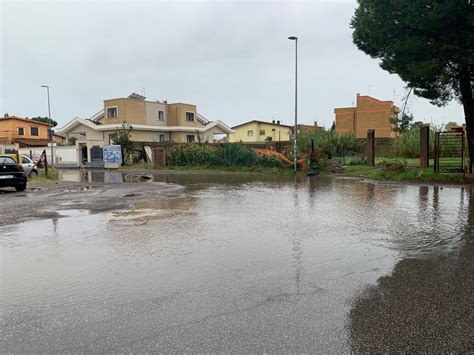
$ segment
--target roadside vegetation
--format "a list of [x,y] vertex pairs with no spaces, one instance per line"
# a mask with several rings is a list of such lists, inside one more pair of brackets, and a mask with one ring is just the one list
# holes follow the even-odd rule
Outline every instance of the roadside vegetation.
[[58,173],[56,168],[54,167],[49,167],[48,169],[48,173],[47,177],[44,169],[38,169],[38,175],[35,177],[28,177],[28,182],[38,182],[53,181],[57,181],[58,179]]
[[219,146],[214,146],[196,143],[182,144],[171,147],[166,150],[166,159],[167,167],[173,169],[218,169],[227,171],[258,172],[268,171],[275,172],[284,172],[289,170],[281,160],[272,156],[266,156],[260,155],[250,148],[238,143],[225,143]]
[[[419,169],[420,141],[420,129],[422,122],[412,122],[413,116],[409,115],[400,124],[404,129],[397,132],[401,135],[394,140],[392,146],[385,157],[376,157],[376,167],[368,167],[365,152],[365,143],[363,139],[357,139],[354,133],[337,134],[334,129],[328,130],[317,128],[311,131],[301,132],[298,136],[298,157],[309,157],[313,143],[318,161],[315,168],[322,176],[336,171],[344,176],[360,177],[377,180],[414,181],[434,181],[459,182],[464,180],[464,174],[440,174],[433,171],[434,158],[429,161],[430,168]],[[292,174],[292,167],[287,163],[276,157],[257,154],[254,150],[241,143],[226,143],[219,145],[213,145],[197,143],[186,143],[172,146],[166,150],[166,169],[184,171],[197,171],[210,170],[214,172],[269,173]],[[123,169],[153,170],[154,166],[149,163],[137,163],[130,165],[125,165]],[[434,153],[434,137],[436,130],[440,130],[444,127],[430,128],[430,152]],[[291,145],[285,149],[284,154],[289,160],[293,160]]]

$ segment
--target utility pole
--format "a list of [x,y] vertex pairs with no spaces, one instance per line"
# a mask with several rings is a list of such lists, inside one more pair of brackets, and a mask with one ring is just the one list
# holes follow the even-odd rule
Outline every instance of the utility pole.
[[49,125],[50,132],[49,133],[49,140],[51,147],[51,160],[50,164],[53,165],[54,160],[53,143],[53,132],[52,128],[53,128],[51,119],[50,100],[49,86],[47,85],[40,86],[47,89],[48,113],[48,117]]

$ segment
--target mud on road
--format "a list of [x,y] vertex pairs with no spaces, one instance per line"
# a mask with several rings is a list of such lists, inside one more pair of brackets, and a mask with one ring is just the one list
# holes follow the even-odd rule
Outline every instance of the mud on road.
[[15,224],[31,219],[60,218],[64,216],[57,211],[70,210],[88,210],[92,213],[132,208],[137,203],[153,200],[158,200],[162,197],[177,195],[185,188],[179,185],[159,182],[141,182],[121,184],[93,183],[84,183],[60,181],[52,182],[30,183],[24,192],[17,192],[13,189],[0,189],[0,225]]

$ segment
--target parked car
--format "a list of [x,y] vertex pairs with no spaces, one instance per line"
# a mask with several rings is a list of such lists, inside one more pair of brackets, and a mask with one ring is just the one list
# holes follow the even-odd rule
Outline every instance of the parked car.
[[23,167],[25,172],[28,177],[36,177],[38,174],[38,169],[35,162],[26,155],[22,155],[21,158],[22,162],[21,164]]
[[14,187],[18,191],[24,191],[27,186],[27,177],[24,170],[22,166],[17,163],[13,158],[4,155],[0,155],[0,187]]

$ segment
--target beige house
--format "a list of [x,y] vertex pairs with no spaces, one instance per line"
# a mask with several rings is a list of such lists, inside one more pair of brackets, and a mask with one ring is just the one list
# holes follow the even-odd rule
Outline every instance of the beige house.
[[234,132],[229,135],[229,142],[263,142],[267,140],[276,141],[288,141],[291,139],[292,131],[292,127],[287,125],[281,124],[280,121],[276,121],[268,122],[256,120],[252,120],[233,127],[232,128]]
[[142,96],[134,93],[125,98],[103,100],[103,109],[88,119],[76,117],[57,131],[65,134],[68,140],[75,138],[78,155],[78,161],[82,162],[91,161],[91,150],[95,147],[112,144],[117,129],[121,128],[124,121],[132,126],[131,137],[132,142],[154,143],[159,142],[174,142],[178,143],[189,142],[207,142],[211,143],[229,135],[234,131],[220,120],[211,122],[198,113],[196,105],[181,103],[171,103],[156,101],[148,101]]
[[368,129],[375,129],[375,136],[378,138],[393,138],[397,135],[393,130],[393,126],[390,122],[390,118],[400,112],[399,108],[395,106],[392,101],[382,101],[372,97],[357,94],[357,102],[355,107],[338,108],[334,109],[336,128],[337,133],[355,132],[357,138],[366,138]]

